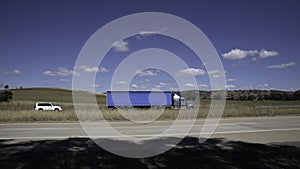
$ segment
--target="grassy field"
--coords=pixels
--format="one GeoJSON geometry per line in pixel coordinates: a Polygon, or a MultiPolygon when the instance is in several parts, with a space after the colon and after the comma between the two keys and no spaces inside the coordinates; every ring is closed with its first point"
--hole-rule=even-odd
{"type": "MultiPolygon", "coordinates": [[[[43,102],[41,101],[48,102],[69,103],[73,103],[72,95],[72,91],[70,90],[65,89],[47,88],[28,88],[26,89],[17,89],[11,90],[13,94],[13,101],[24,101],[29,102],[27,101],[39,102],[43,102]]],[[[95,94],[83,91],[77,91],[73,93],[76,95],[79,95],[82,99],[84,102],[86,96],[86,98],[87,98],[95,94]]],[[[96,97],[99,104],[105,104],[105,100],[106,98],[104,94],[97,94],[96,97]]]]}
{"type": "MultiPolygon", "coordinates": [[[[39,89],[32,89],[12,90],[13,94],[13,100],[10,102],[4,102],[0,103],[0,122],[71,122],[78,121],[72,100],[72,90],[56,89],[41,88],[39,89]],[[65,109],[61,112],[44,111],[40,112],[33,109],[34,105],[38,101],[48,101],[61,106],[65,109]]],[[[171,109],[167,110],[152,110],[122,109],[121,111],[106,109],[105,104],[105,95],[101,94],[96,95],[98,106],[103,116],[98,113],[93,113],[92,107],[89,104],[89,99],[92,93],[77,91],[79,92],[74,93],[80,96],[81,103],[79,105],[83,107],[85,110],[79,113],[80,119],[91,120],[101,120],[105,119],[111,121],[122,121],[127,120],[126,117],[132,120],[140,121],[157,119],[158,120],[173,120],[177,118],[179,111],[171,109]]],[[[256,109],[256,106],[268,106],[291,105],[300,105],[300,101],[227,101],[223,115],[223,117],[246,117],[269,116],[283,116],[300,115],[300,108],[278,108],[256,109]]],[[[210,101],[204,101],[206,100],[200,102],[200,109],[197,115],[197,118],[206,118],[210,107],[210,101]]],[[[179,119],[188,119],[192,117],[195,111],[193,110],[182,110],[183,114],[179,119]]]]}

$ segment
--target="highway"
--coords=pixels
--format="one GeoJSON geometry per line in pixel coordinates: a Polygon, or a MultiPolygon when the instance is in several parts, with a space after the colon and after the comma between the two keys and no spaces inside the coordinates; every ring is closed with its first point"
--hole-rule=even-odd
{"type": "MultiPolygon", "coordinates": [[[[230,140],[234,140],[257,143],[279,143],[300,142],[300,117],[296,116],[294,117],[268,117],[246,118],[228,118],[222,119],[214,133],[211,137],[214,138],[225,138],[230,140]]],[[[88,137],[86,133],[83,130],[79,123],[8,123],[6,124],[0,124],[0,139],[34,140],[51,139],[63,139],[73,137],[88,137]]],[[[110,122],[109,125],[117,131],[123,134],[127,137],[150,137],[161,133],[160,137],[182,137],[186,133],[182,130],[192,122],[188,120],[182,120],[177,124],[178,126],[168,134],[161,134],[164,131],[170,127],[173,123],[172,121],[158,121],[146,124],[140,123],[118,122],[110,122]]],[[[113,139],[120,136],[114,136],[111,132],[99,127],[99,124],[103,124],[106,122],[85,122],[84,124],[97,138],[109,138],[113,139]]],[[[197,120],[188,135],[191,136],[199,137],[205,120],[197,120]]],[[[213,123],[211,127],[215,126],[213,123]]]]}

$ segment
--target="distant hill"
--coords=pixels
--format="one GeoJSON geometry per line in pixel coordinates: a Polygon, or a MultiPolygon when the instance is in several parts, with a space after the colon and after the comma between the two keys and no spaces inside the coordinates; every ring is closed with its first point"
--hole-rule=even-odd
{"type": "MultiPolygon", "coordinates": [[[[73,102],[72,95],[72,90],[56,88],[24,88],[22,89],[13,89],[11,90],[13,94],[13,101],[34,101],[39,102],[37,101],[54,102],[60,102],[69,103],[73,102]]],[[[77,94],[82,97],[88,97],[95,94],[90,92],[82,91],[75,91],[75,94],[77,94]]],[[[96,95],[97,100],[104,104],[105,99],[105,95],[103,94],[96,94],[96,95]]]]}

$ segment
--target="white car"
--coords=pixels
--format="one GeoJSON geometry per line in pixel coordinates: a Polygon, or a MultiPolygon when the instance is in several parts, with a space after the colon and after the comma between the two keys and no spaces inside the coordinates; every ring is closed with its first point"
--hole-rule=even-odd
{"type": "Polygon", "coordinates": [[[58,111],[62,111],[62,107],[60,106],[56,106],[49,102],[39,102],[35,104],[34,109],[39,111],[46,110],[58,111]]]}

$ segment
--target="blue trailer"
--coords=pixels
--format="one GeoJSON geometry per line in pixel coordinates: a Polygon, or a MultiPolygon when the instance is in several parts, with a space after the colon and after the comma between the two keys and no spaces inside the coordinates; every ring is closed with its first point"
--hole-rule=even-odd
{"type": "Polygon", "coordinates": [[[141,108],[146,107],[158,107],[173,108],[176,104],[180,104],[181,102],[181,97],[177,94],[171,91],[107,91],[106,103],[108,108],[127,107],[137,107],[141,108]]]}

